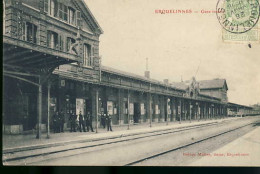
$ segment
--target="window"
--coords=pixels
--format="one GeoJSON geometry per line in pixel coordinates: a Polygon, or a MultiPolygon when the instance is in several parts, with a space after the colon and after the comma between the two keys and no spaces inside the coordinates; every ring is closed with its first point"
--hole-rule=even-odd
{"type": "Polygon", "coordinates": [[[26,37],[27,31],[26,22],[24,22],[22,26],[22,40],[25,40],[26,42],[27,35],[26,37]]]}
{"type": "Polygon", "coordinates": [[[77,26],[75,25],[80,26],[81,24],[81,12],[65,5],[66,4],[61,3],[61,1],[57,0],[43,0],[44,2],[44,11],[50,15],[54,17],[58,18],[72,25],[77,26]]]}
{"type": "Polygon", "coordinates": [[[52,31],[48,32],[48,46],[51,48],[55,49],[57,47],[58,43],[58,34],[54,32],[50,32],[52,31]]]}
{"type": "Polygon", "coordinates": [[[44,0],[44,12],[48,13],[49,11],[49,0],[44,0]]]}
{"type": "Polygon", "coordinates": [[[92,66],[92,57],[91,50],[91,46],[87,44],[84,44],[83,51],[83,62],[84,66],[92,66]]]}
{"type": "Polygon", "coordinates": [[[60,19],[66,21],[67,23],[68,19],[68,7],[65,5],[61,3],[59,3],[59,11],[58,9],[59,17],[60,19]]]}
{"type": "Polygon", "coordinates": [[[33,24],[28,22],[24,22],[22,28],[22,39],[29,42],[36,43],[37,41],[37,26],[33,24]]]}
{"type": "Polygon", "coordinates": [[[50,15],[55,17],[59,16],[57,15],[58,13],[58,4],[57,0],[51,0],[50,7],[50,15]]]}
{"type": "Polygon", "coordinates": [[[63,45],[63,38],[62,36],[57,34],[57,33],[52,31],[48,31],[47,34],[47,46],[53,49],[62,50],[62,52],[64,48],[63,47],[64,43],[63,45]]]}
{"type": "Polygon", "coordinates": [[[75,25],[75,10],[73,8],[69,7],[68,10],[68,18],[69,16],[68,20],[69,24],[75,25]]]}
{"type": "Polygon", "coordinates": [[[79,11],[77,11],[77,26],[81,26],[82,25],[81,18],[81,12],[79,11]]]}

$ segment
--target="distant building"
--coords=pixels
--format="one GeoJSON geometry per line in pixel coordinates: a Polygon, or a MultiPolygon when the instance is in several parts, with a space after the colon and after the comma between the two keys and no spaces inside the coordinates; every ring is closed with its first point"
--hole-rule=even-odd
{"type": "Polygon", "coordinates": [[[256,114],[260,114],[260,103],[259,103],[249,106],[253,108],[253,113],[256,114]]]}
{"type": "Polygon", "coordinates": [[[225,79],[215,79],[211,80],[207,80],[199,81],[199,83],[200,93],[203,94],[215,97],[220,98],[222,102],[226,102],[227,104],[228,100],[227,94],[228,88],[227,83],[225,79]]]}
{"type": "Polygon", "coordinates": [[[220,99],[223,102],[227,103],[228,101],[227,93],[228,89],[227,83],[225,79],[218,79],[208,80],[196,81],[196,80],[193,76],[192,80],[188,80],[183,82],[172,82],[171,84],[177,88],[179,88],[185,90],[186,90],[186,95],[191,97],[195,96],[194,97],[198,94],[203,94],[212,97],[220,99]]]}

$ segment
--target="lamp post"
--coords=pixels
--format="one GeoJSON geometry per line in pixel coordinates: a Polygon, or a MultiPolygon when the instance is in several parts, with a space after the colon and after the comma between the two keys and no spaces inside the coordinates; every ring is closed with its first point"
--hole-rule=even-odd
{"type": "Polygon", "coordinates": [[[96,133],[98,133],[98,118],[99,114],[98,109],[99,111],[98,107],[99,109],[99,101],[100,101],[98,89],[96,91],[96,133]]]}
{"type": "Polygon", "coordinates": [[[150,82],[149,89],[149,117],[150,121],[149,122],[149,126],[152,127],[152,115],[151,111],[152,111],[151,105],[151,101],[152,97],[151,96],[151,91],[150,93],[151,89],[151,84],[150,82]]]}
{"type": "Polygon", "coordinates": [[[197,108],[196,113],[196,120],[197,118],[199,122],[200,117],[199,116],[199,103],[197,101],[196,104],[197,108]]]}
{"type": "Polygon", "coordinates": [[[179,123],[180,124],[181,124],[182,118],[181,111],[182,113],[182,107],[184,100],[183,102],[181,98],[177,104],[178,114],[178,116],[180,112],[179,123]],[[180,103],[180,108],[179,106],[180,103]],[[180,110],[180,111],[179,112],[179,110],[180,110]]]}
{"type": "Polygon", "coordinates": [[[168,120],[169,108],[168,110],[170,99],[168,97],[167,102],[167,111],[166,109],[167,114],[166,117],[167,115],[166,120],[166,125],[168,125],[168,120]]]}
{"type": "Polygon", "coordinates": [[[211,115],[210,119],[214,118],[214,104],[211,104],[211,115]]]}
{"type": "Polygon", "coordinates": [[[189,103],[189,112],[190,110],[189,116],[189,120],[191,124],[191,122],[192,109],[191,101],[189,103]]]}
{"type": "Polygon", "coordinates": [[[131,129],[130,128],[130,114],[129,116],[130,112],[129,114],[130,109],[130,105],[129,101],[130,103],[129,96],[129,89],[128,91],[128,95],[126,96],[128,96],[127,100],[128,106],[127,114],[128,122],[128,126],[127,130],[131,129]]]}
{"type": "MultiPolygon", "coordinates": [[[[101,100],[99,97],[99,92],[97,88],[96,90],[96,133],[98,133],[98,124],[99,110],[99,103],[101,100]]],[[[102,78],[101,79],[102,75],[102,64],[101,66],[102,61],[102,57],[100,55],[99,58],[99,85],[101,84],[102,78]]]]}
{"type": "Polygon", "coordinates": [[[47,85],[48,90],[47,97],[47,108],[48,106],[47,111],[47,137],[49,140],[50,136],[50,86],[51,88],[49,81],[48,83],[48,87],[47,85]]]}

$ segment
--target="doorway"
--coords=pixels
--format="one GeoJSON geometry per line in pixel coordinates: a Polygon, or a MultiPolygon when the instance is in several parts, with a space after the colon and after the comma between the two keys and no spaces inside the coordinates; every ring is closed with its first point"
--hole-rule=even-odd
{"type": "Polygon", "coordinates": [[[90,113],[92,116],[93,118],[92,111],[92,104],[91,99],[87,99],[85,100],[86,104],[86,113],[89,112],[90,112],[90,113]]]}
{"type": "Polygon", "coordinates": [[[138,103],[134,103],[134,113],[133,117],[134,123],[139,123],[141,113],[140,110],[140,104],[138,103]]]}

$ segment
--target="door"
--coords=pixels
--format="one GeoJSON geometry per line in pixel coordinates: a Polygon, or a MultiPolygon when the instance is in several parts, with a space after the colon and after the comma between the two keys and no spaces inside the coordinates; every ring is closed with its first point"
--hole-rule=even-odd
{"type": "Polygon", "coordinates": [[[140,115],[141,113],[140,108],[140,104],[138,103],[134,103],[134,116],[133,114],[134,123],[139,123],[140,115]]]}
{"type": "MultiPolygon", "coordinates": [[[[91,115],[92,113],[92,104],[91,99],[87,99],[85,100],[86,102],[86,112],[90,112],[91,115]]],[[[94,117],[93,114],[92,117],[94,117]]]]}

